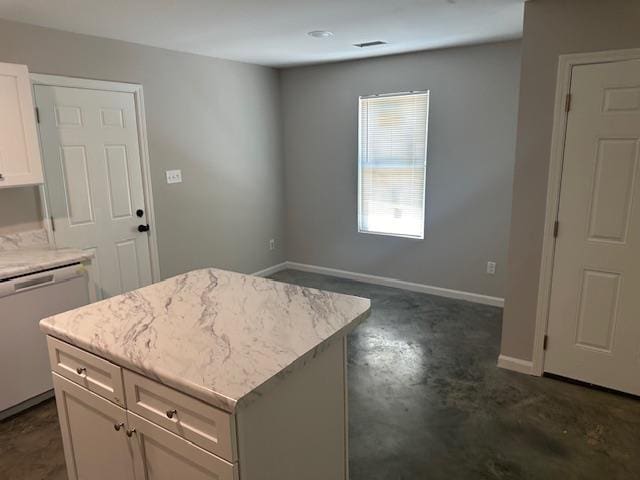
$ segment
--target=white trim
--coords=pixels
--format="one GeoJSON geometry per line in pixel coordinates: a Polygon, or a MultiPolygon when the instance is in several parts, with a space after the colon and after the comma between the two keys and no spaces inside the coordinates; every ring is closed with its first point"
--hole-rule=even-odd
{"type": "Polygon", "coordinates": [[[263,277],[265,277],[273,274],[279,272],[288,268],[287,265],[288,262],[283,262],[272,266],[253,273],[251,275],[263,277]]]}
{"type": "Polygon", "coordinates": [[[531,375],[535,375],[533,366],[533,362],[529,360],[525,360],[507,356],[500,354],[498,360],[497,365],[501,368],[510,370],[522,373],[531,375]]]}
{"type": "Polygon", "coordinates": [[[409,282],[391,278],[324,267],[287,261],[286,268],[303,271],[322,274],[359,281],[365,283],[379,285],[438,296],[469,301],[486,305],[501,307],[504,305],[504,299],[502,298],[444,288],[409,282]]]}
{"type": "Polygon", "coordinates": [[[116,82],[74,77],[63,76],[44,74],[31,73],[30,76],[33,85],[43,85],[63,87],[87,89],[133,93],[137,93],[142,86],[140,84],[120,82],[116,82]]]}
{"type": "Polygon", "coordinates": [[[622,50],[562,55],[559,57],[552,138],[547,193],[545,221],[539,283],[532,365],[532,370],[534,375],[542,375],[544,371],[544,337],[547,330],[555,248],[555,240],[553,232],[559,206],[566,130],[567,124],[567,114],[565,110],[565,96],[570,93],[572,70],[574,66],[580,65],[621,61],[636,59],[640,58],[640,49],[622,50]]]}
{"type": "Polygon", "coordinates": [[[428,151],[429,123],[431,104],[431,99],[430,90],[394,93],[360,96],[358,100],[358,169],[357,202],[357,229],[358,233],[382,236],[386,236],[424,241],[426,226],[426,196],[428,151]],[[423,190],[422,215],[421,224],[422,230],[420,235],[414,235],[386,232],[366,230],[362,228],[362,163],[362,133],[363,129],[362,120],[362,109],[363,101],[376,98],[403,96],[419,95],[426,96],[426,112],[425,141],[423,183],[423,190]]]}
{"type": "MultiPolygon", "coordinates": [[[[148,235],[152,280],[157,283],[161,279],[159,258],[157,241],[155,212],[153,200],[150,163],[143,92],[143,87],[139,84],[115,82],[89,79],[31,73],[32,86],[41,85],[121,92],[133,94],[136,108],[136,120],[138,131],[144,197],[147,220],[152,227],[148,235]]],[[[47,203],[46,184],[41,187],[41,199],[45,217],[43,224],[50,238],[51,243],[55,243],[49,217],[49,209],[47,203]]]]}

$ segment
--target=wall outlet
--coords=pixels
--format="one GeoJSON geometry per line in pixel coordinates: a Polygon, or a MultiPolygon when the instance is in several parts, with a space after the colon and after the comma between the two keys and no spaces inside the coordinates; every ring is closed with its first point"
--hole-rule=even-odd
{"type": "Polygon", "coordinates": [[[275,250],[275,239],[270,239],[269,242],[269,250],[271,251],[275,250]]]}
{"type": "Polygon", "coordinates": [[[490,275],[494,275],[496,271],[496,262],[490,261],[488,263],[487,261],[486,273],[490,275]]]}
{"type": "Polygon", "coordinates": [[[166,178],[167,184],[180,183],[182,182],[182,179],[181,170],[167,170],[166,173],[166,178]]]}

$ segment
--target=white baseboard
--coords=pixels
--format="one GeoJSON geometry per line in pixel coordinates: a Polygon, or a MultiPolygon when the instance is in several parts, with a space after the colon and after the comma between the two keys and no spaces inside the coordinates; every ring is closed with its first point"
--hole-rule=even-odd
{"type": "Polygon", "coordinates": [[[252,275],[257,276],[265,277],[286,269],[287,267],[288,269],[288,262],[283,262],[279,264],[277,264],[259,271],[253,273],[252,275]]]}
{"type": "Polygon", "coordinates": [[[503,307],[504,303],[504,299],[502,298],[444,288],[409,282],[391,278],[337,269],[288,261],[286,261],[254,273],[255,276],[268,276],[286,269],[290,269],[322,274],[349,279],[366,283],[402,289],[421,293],[425,293],[448,298],[459,299],[481,304],[499,307],[503,307]]]}
{"type": "Polygon", "coordinates": [[[502,298],[432,286],[404,281],[396,279],[324,267],[287,261],[286,268],[322,274],[359,281],[365,283],[385,286],[450,298],[459,299],[481,304],[500,307],[504,307],[504,299],[502,298]]]}
{"type": "Polygon", "coordinates": [[[521,359],[500,354],[498,360],[498,367],[522,373],[531,375],[535,375],[533,365],[533,361],[521,359]]]}

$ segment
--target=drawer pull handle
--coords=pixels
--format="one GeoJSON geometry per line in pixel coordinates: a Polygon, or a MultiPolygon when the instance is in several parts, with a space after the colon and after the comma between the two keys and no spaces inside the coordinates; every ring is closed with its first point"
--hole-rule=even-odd
{"type": "Polygon", "coordinates": [[[80,375],[86,374],[86,370],[88,370],[84,367],[78,367],[76,370],[77,374],[80,375]]]}
{"type": "Polygon", "coordinates": [[[132,435],[137,431],[135,430],[137,429],[133,428],[129,430],[126,430],[126,434],[128,437],[132,437],[132,435]]]}
{"type": "Polygon", "coordinates": [[[122,423],[118,423],[114,424],[114,428],[116,431],[120,431],[125,425],[125,424],[121,422],[122,423]]]}
{"type": "Polygon", "coordinates": [[[177,416],[177,411],[176,409],[166,410],[166,416],[170,419],[172,419],[176,414],[177,416]]]}

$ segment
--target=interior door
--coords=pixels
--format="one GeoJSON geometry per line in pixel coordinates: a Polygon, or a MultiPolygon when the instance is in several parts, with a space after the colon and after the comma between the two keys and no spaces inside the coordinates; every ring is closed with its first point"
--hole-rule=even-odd
{"type": "Polygon", "coordinates": [[[55,229],[54,234],[57,246],[74,247],[92,251],[95,255],[92,276],[96,279],[98,299],[109,297],[147,285],[151,283],[150,252],[148,234],[138,231],[138,225],[147,225],[134,97],[132,93],[36,85],[35,96],[40,118],[40,133],[48,198],[55,229]]]}
{"type": "Polygon", "coordinates": [[[568,119],[558,220],[559,226],[554,265],[548,329],[548,344],[545,360],[545,371],[635,394],[640,396],[640,177],[639,159],[640,143],[640,60],[577,66],[573,68],[571,85],[572,105],[568,119]]]}
{"type": "Polygon", "coordinates": [[[53,378],[58,413],[63,440],[68,476],[70,480],[134,480],[135,476],[133,450],[132,443],[127,436],[126,415],[125,410],[69,381],[54,373],[53,378]]]}

